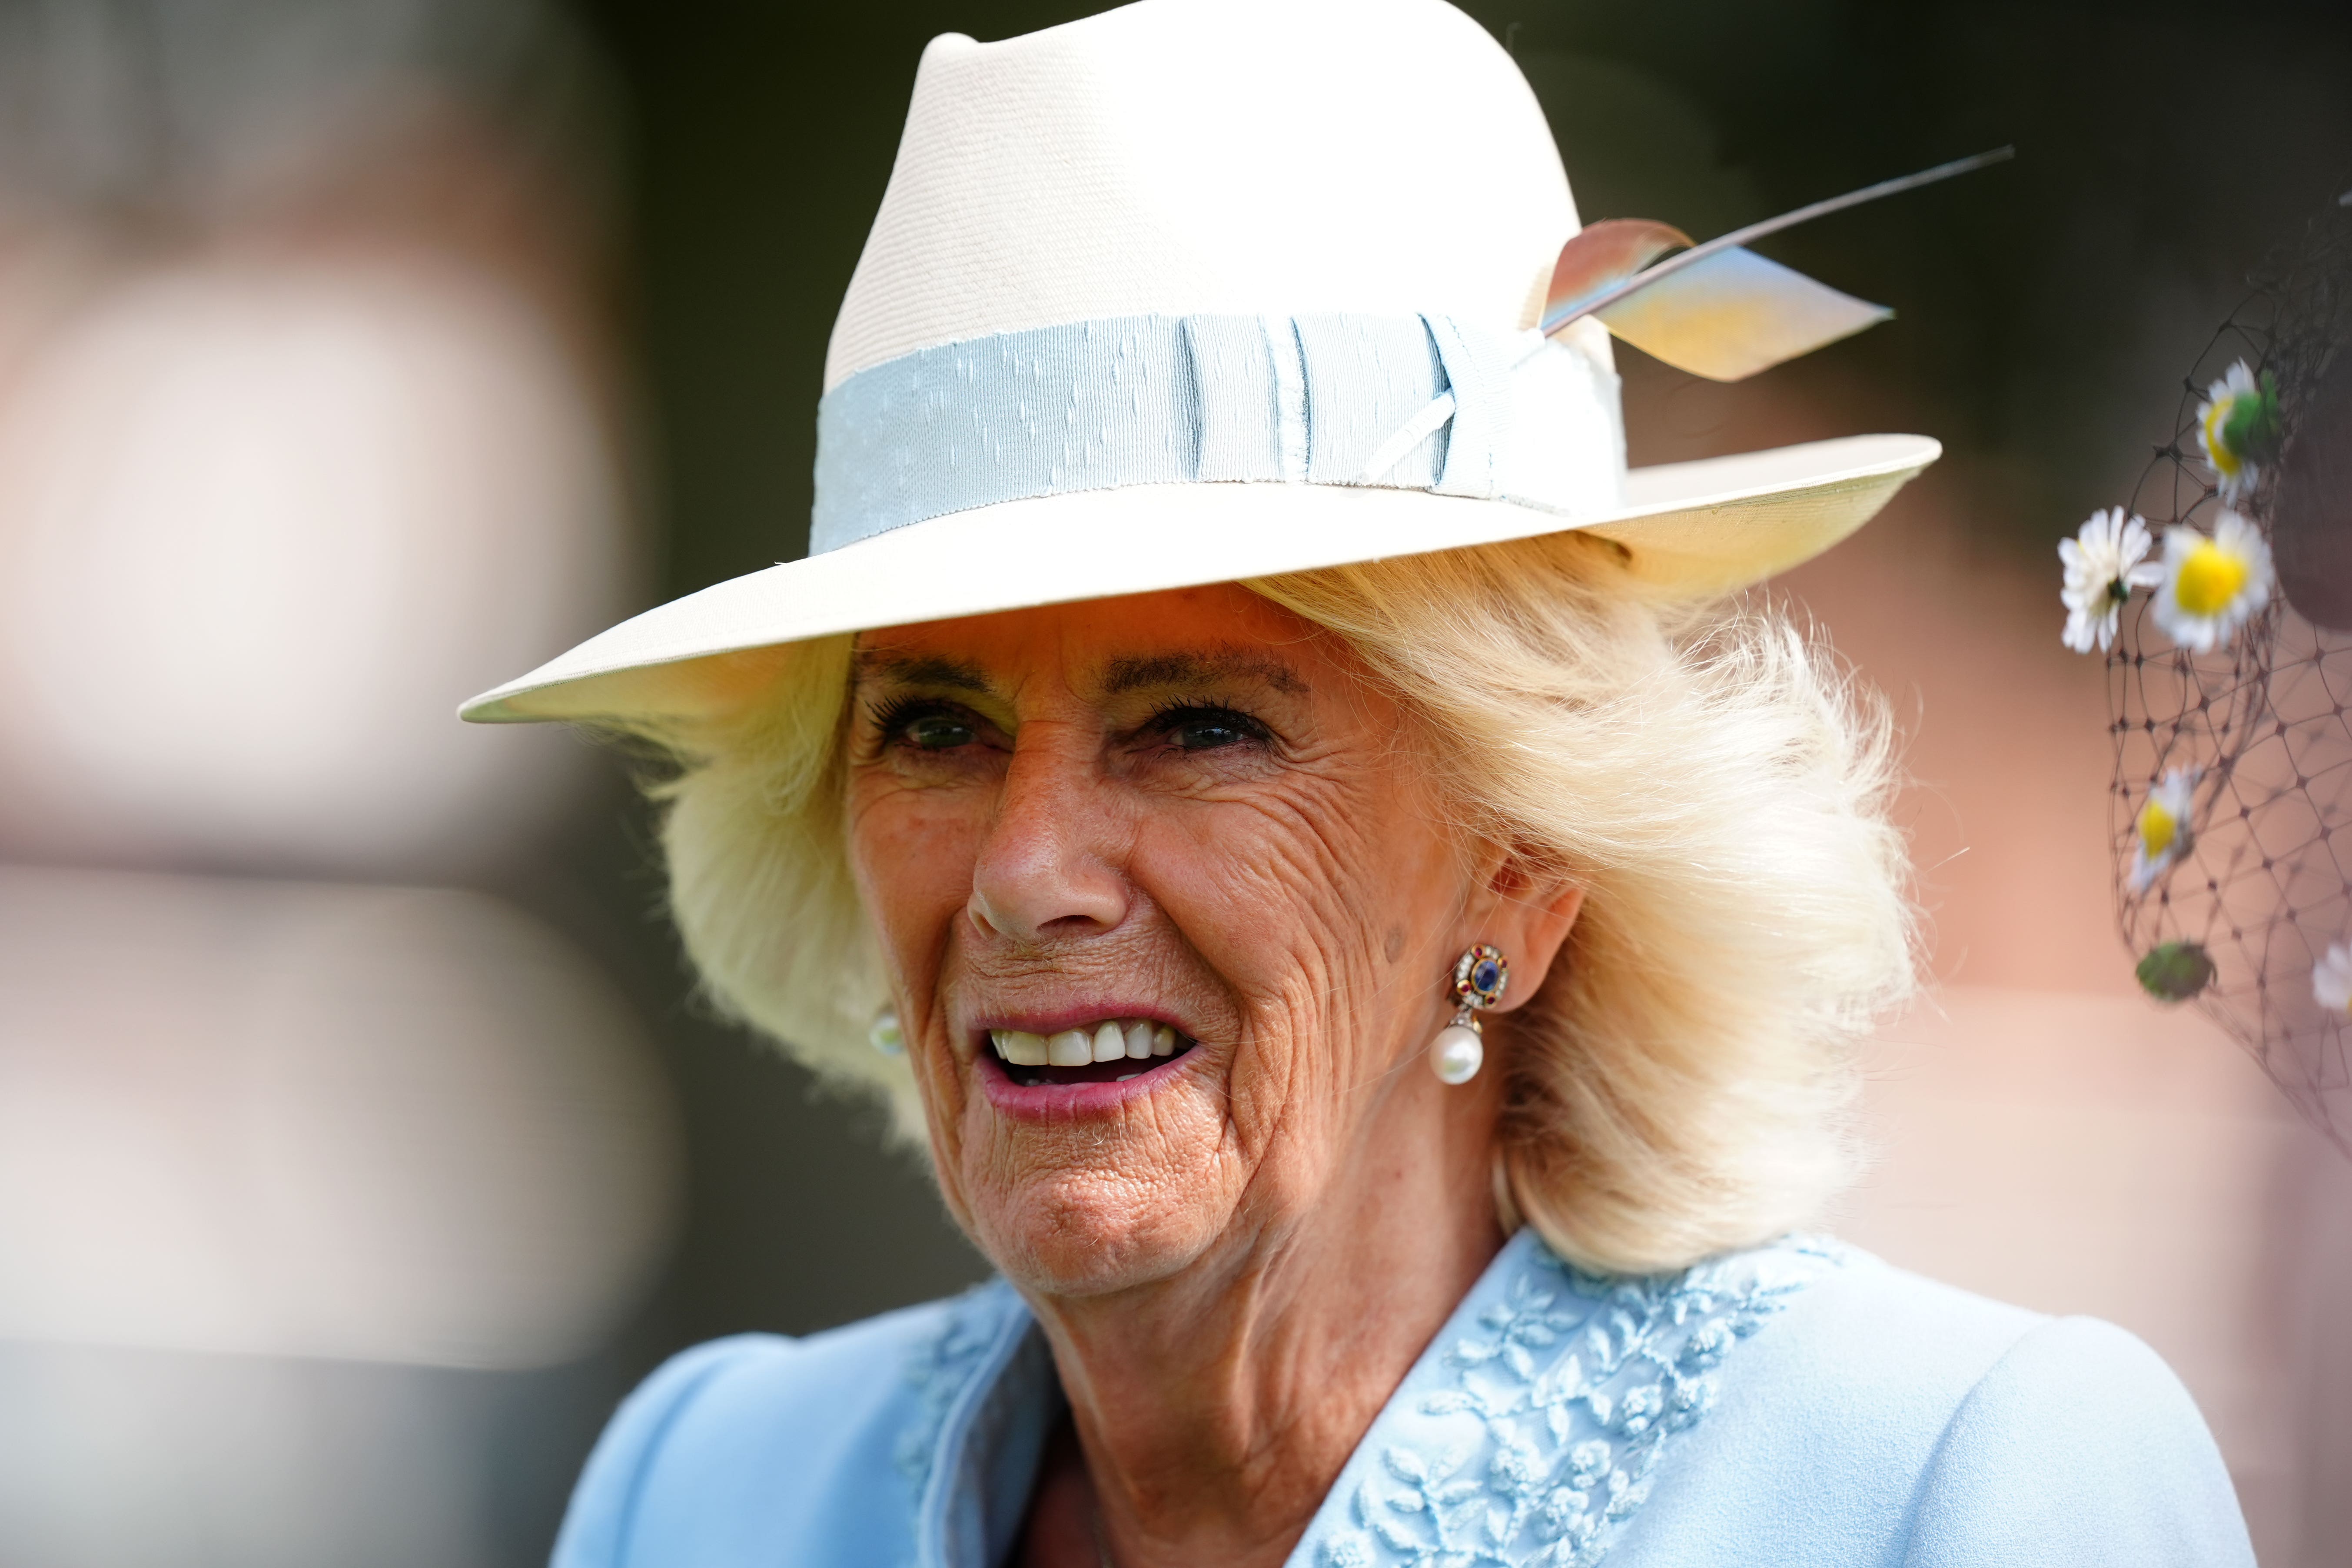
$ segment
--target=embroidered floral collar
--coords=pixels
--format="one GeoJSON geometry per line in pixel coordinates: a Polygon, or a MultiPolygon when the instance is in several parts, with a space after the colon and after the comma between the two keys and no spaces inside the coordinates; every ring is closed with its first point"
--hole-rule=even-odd
{"type": "MultiPolygon", "coordinates": [[[[1711,1260],[1678,1274],[1642,1278],[1592,1275],[1563,1262],[1524,1229],[1504,1247],[1377,1416],[1302,1538],[1289,1568],[1593,1568],[1643,1501],[1675,1438],[1706,1416],[1722,1362],[1798,1293],[1850,1256],[1833,1242],[1799,1237],[1711,1260]]],[[[1061,1398],[1049,1360],[1019,1298],[999,1281],[968,1294],[907,1371],[920,1393],[918,1416],[900,1438],[898,1455],[917,1502],[916,1562],[922,1568],[982,1568],[1011,1542],[1034,1472],[1035,1451],[1061,1398]]]]}

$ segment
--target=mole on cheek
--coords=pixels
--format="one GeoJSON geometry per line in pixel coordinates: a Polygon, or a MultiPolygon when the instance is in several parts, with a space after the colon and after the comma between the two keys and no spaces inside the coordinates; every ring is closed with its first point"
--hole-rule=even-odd
{"type": "Polygon", "coordinates": [[[1396,962],[1402,952],[1405,942],[1405,934],[1402,927],[1393,927],[1387,934],[1384,946],[1385,959],[1391,963],[1396,962]]]}

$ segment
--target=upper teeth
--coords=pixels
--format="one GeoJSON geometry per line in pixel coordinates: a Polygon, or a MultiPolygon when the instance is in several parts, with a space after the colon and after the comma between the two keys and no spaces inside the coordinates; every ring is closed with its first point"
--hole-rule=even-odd
{"type": "Polygon", "coordinates": [[[1171,1056],[1179,1037],[1171,1026],[1146,1019],[1106,1019],[1090,1027],[1072,1028],[1048,1036],[1012,1029],[992,1029],[989,1035],[999,1056],[1011,1065],[1075,1067],[1120,1059],[1171,1056]]]}

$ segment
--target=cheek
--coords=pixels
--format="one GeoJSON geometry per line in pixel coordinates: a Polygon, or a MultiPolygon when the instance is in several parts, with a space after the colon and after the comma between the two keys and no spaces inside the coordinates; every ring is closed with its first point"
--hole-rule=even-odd
{"type": "MultiPolygon", "coordinates": [[[[1392,780],[1320,788],[1150,825],[1139,842],[1139,875],[1204,960],[1224,977],[1265,1031],[1343,1032],[1378,1056],[1382,1047],[1363,1029],[1362,1007],[1380,1005],[1426,937],[1425,929],[1460,895],[1441,875],[1450,859],[1427,811],[1397,807],[1413,793],[1392,780]]],[[[1336,1060],[1330,1038],[1298,1042],[1317,1060],[1336,1060]]],[[[1260,1047],[1280,1053],[1276,1039],[1260,1037],[1260,1047]]]]}
{"type": "MultiPolygon", "coordinates": [[[[929,956],[938,954],[946,927],[966,905],[982,831],[982,805],[961,792],[914,790],[885,779],[853,783],[848,805],[848,847],[852,870],[862,901],[885,946],[887,964],[907,984],[928,983],[929,956]]],[[[908,1000],[924,1007],[929,996],[912,996],[908,1000]]]]}

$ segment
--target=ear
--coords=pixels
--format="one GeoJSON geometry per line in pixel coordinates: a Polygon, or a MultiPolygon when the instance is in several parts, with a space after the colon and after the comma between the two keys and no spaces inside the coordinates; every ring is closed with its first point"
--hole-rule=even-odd
{"type": "Polygon", "coordinates": [[[1495,853],[1465,914],[1465,944],[1483,942],[1500,949],[1510,964],[1510,984],[1493,1011],[1509,1013],[1538,993],[1580,914],[1586,889],[1580,883],[1539,868],[1516,852],[1495,853]]]}

